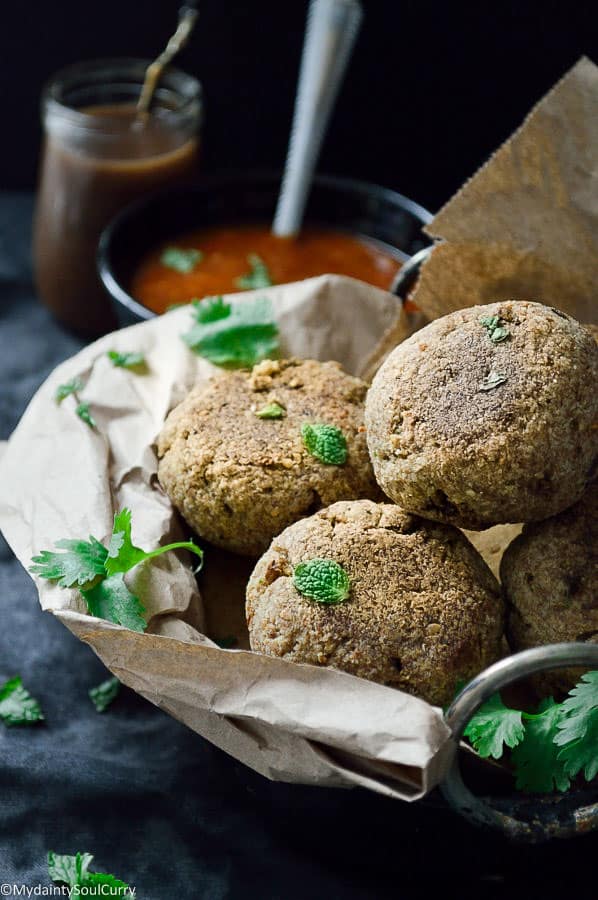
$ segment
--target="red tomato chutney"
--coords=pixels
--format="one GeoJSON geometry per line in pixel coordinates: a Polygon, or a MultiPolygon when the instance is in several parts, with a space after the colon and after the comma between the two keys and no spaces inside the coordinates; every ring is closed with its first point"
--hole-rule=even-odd
{"type": "Polygon", "coordinates": [[[252,287],[265,287],[268,283],[281,284],[329,273],[348,275],[384,289],[389,289],[401,263],[389,247],[370,239],[352,234],[323,228],[308,227],[296,238],[282,238],[274,236],[267,226],[222,226],[203,229],[185,234],[154,249],[144,257],[133,273],[129,286],[132,296],[156,313],[163,313],[172,305],[206,297],[231,293],[252,287]]]}

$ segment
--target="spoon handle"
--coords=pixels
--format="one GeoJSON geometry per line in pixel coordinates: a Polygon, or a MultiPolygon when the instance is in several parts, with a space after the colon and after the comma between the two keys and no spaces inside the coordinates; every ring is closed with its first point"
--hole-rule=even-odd
{"type": "Polygon", "coordinates": [[[362,9],[359,0],[311,0],[305,38],[292,128],[284,174],[272,230],[275,235],[285,237],[297,234],[300,229],[309,190],[317,160],[329,119],[362,19],[362,9]]]}

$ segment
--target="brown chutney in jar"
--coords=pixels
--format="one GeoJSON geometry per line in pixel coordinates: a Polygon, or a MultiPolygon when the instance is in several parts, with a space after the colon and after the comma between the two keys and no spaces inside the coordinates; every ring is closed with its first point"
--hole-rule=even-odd
{"type": "MultiPolygon", "coordinates": [[[[34,226],[34,262],[36,282],[40,297],[61,322],[81,333],[94,336],[114,326],[113,311],[96,272],[96,253],[100,233],[118,211],[132,201],[160,187],[177,184],[191,177],[196,169],[199,147],[197,128],[199,120],[198,90],[193,92],[191,108],[177,109],[175,100],[165,91],[157,93],[155,107],[144,121],[137,118],[134,102],[93,103],[77,107],[68,105],[69,97],[56,99],[50,85],[44,100],[45,138],[34,226]]],[[[98,78],[84,90],[74,91],[77,98],[114,97],[106,88],[111,77],[118,79],[117,60],[103,80],[98,78]]],[[[145,64],[136,62],[137,83],[130,85],[131,91],[140,91],[145,64]]],[[[198,82],[180,73],[174,73],[182,79],[198,89],[198,82]]],[[[116,100],[122,100],[122,92],[116,91],[116,100]]]]}

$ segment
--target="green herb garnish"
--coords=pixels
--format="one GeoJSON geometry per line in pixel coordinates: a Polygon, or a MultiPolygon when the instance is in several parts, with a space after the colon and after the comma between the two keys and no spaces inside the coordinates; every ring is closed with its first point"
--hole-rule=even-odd
{"type": "Polygon", "coordinates": [[[107,896],[132,898],[132,894],[128,884],[108,873],[89,872],[88,868],[94,857],[88,853],[78,853],[74,856],[60,855],[50,851],[47,858],[49,878],[56,883],[67,885],[70,890],[69,896],[73,898],[88,897],[102,897],[107,896]]]}
{"type": "Polygon", "coordinates": [[[193,351],[216,365],[231,368],[250,368],[262,359],[276,357],[279,348],[278,328],[274,320],[270,302],[265,298],[225,303],[221,296],[193,302],[195,323],[189,332],[182,335],[183,339],[193,351]]]}
{"type": "Polygon", "coordinates": [[[95,707],[98,712],[104,712],[117,696],[120,690],[120,683],[119,679],[115,677],[111,677],[96,686],[89,689],[88,694],[95,707]]]}
{"type": "Polygon", "coordinates": [[[112,362],[115,367],[121,367],[130,369],[144,367],[146,363],[144,354],[139,352],[127,352],[121,353],[112,350],[107,352],[107,356],[112,362]]]}
{"type": "Polygon", "coordinates": [[[503,704],[500,696],[497,692],[480,708],[468,724],[463,735],[468,738],[477,752],[484,758],[491,757],[498,759],[503,755],[503,744],[512,749],[519,744],[524,736],[525,730],[522,720],[522,712],[509,709],[503,704]]]}
{"type": "Polygon", "coordinates": [[[44,716],[39,703],[23,686],[21,678],[17,676],[10,679],[0,686],[0,718],[7,726],[29,724],[43,720],[44,716]]]}
{"type": "Polygon", "coordinates": [[[236,286],[244,290],[261,289],[272,286],[273,282],[268,269],[263,260],[256,254],[250,254],[247,258],[250,268],[250,272],[243,275],[235,280],[236,286]]]}
{"type": "Polygon", "coordinates": [[[141,614],[145,610],[140,601],[128,588],[124,581],[124,574],[140,563],[175,549],[186,549],[195,554],[203,561],[203,551],[193,542],[175,542],[147,552],[135,546],[131,539],[131,511],[125,508],[114,516],[113,532],[107,548],[92,536],[89,540],[61,540],[54,545],[64,552],[44,551],[31,559],[34,565],[30,567],[30,572],[48,580],[56,580],[61,587],[79,587],[91,614],[142,633],[147,625],[141,614]]]}
{"type": "Polygon", "coordinates": [[[84,384],[81,378],[75,377],[69,382],[59,385],[55,394],[55,400],[58,405],[67,397],[78,392],[83,389],[84,384]]]}
{"type": "Polygon", "coordinates": [[[510,335],[504,319],[499,316],[493,315],[495,316],[482,316],[479,320],[481,325],[487,330],[488,336],[493,343],[499,343],[507,339],[510,335]]]}
{"type": "Polygon", "coordinates": [[[504,374],[491,371],[484,379],[479,388],[482,391],[490,391],[507,381],[507,376],[504,374]]]}
{"type": "Polygon", "coordinates": [[[94,429],[98,426],[90,411],[89,407],[89,403],[83,402],[77,406],[76,413],[90,428],[94,429]]]}
{"type": "Polygon", "coordinates": [[[189,274],[203,258],[203,254],[200,250],[193,248],[185,249],[172,246],[165,249],[162,253],[160,259],[161,264],[181,274],[189,274]]]}
{"type": "Polygon", "coordinates": [[[260,409],[255,412],[256,417],[263,419],[278,419],[283,418],[286,414],[285,408],[275,401],[272,401],[260,409]]]}
{"type": "Polygon", "coordinates": [[[342,602],[349,597],[350,589],[350,581],[345,569],[332,559],[313,558],[296,566],[293,575],[293,583],[295,587],[302,595],[322,604],[334,604],[342,602]]]}
{"type": "Polygon", "coordinates": [[[574,777],[583,770],[585,778],[589,781],[598,775],[598,671],[592,671],[583,675],[580,682],[569,692],[569,696],[562,704],[563,715],[557,723],[558,733],[554,738],[554,743],[561,747],[559,758],[564,764],[567,775],[574,777]]]}
{"type": "Polygon", "coordinates": [[[587,672],[562,703],[556,703],[552,697],[542,701],[535,713],[523,712],[506,707],[498,694],[493,695],[473,716],[464,732],[480,756],[500,759],[506,746],[512,750],[511,761],[515,770],[517,787],[527,792],[567,791],[571,780],[582,771],[589,782],[598,774],[598,671],[587,672]]]}
{"type": "Polygon", "coordinates": [[[344,434],[338,427],[328,424],[318,423],[314,424],[304,423],[301,428],[301,433],[304,445],[310,454],[323,463],[329,465],[343,465],[347,458],[347,442],[344,434]]]}

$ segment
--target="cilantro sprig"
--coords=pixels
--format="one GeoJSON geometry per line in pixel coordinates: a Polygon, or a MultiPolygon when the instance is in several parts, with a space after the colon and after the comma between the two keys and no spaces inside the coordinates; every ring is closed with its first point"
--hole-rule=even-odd
{"type": "Polygon", "coordinates": [[[56,883],[66,885],[70,890],[69,897],[101,897],[105,896],[131,898],[132,894],[128,884],[110,874],[89,871],[89,866],[93,860],[93,854],[79,852],[75,855],[60,855],[50,851],[47,858],[49,878],[56,883]]]}
{"type": "Polygon", "coordinates": [[[173,270],[181,274],[190,274],[201,261],[204,255],[201,251],[195,248],[182,248],[174,246],[170,246],[163,251],[160,257],[160,263],[164,266],[173,270]]]}
{"type": "Polygon", "coordinates": [[[88,694],[98,713],[103,713],[119,694],[121,685],[119,679],[115,677],[110,677],[96,686],[89,689],[88,694]]]}
{"type": "Polygon", "coordinates": [[[146,367],[146,362],[144,354],[140,352],[120,352],[113,350],[107,351],[107,356],[115,367],[118,367],[130,369],[141,369],[146,367]]]}
{"type": "Polygon", "coordinates": [[[552,697],[545,699],[534,713],[511,709],[505,705],[498,694],[493,695],[476,713],[469,722],[464,733],[481,757],[499,759],[508,747],[511,751],[510,757],[515,773],[517,787],[523,791],[545,793],[555,790],[566,791],[575,777],[583,772],[587,782],[598,776],[598,671],[585,673],[562,703],[556,703],[552,697]]]}
{"type": "Polygon", "coordinates": [[[0,686],[0,719],[8,726],[30,724],[44,720],[44,716],[39,703],[25,688],[20,677],[16,676],[8,680],[0,686]]]}
{"type": "Polygon", "coordinates": [[[496,315],[492,316],[481,316],[479,319],[480,324],[486,329],[489,339],[494,343],[500,343],[508,339],[510,334],[505,321],[502,317],[496,315]]]}
{"type": "Polygon", "coordinates": [[[96,430],[97,424],[90,410],[89,403],[80,400],[78,393],[86,386],[80,377],[75,377],[69,381],[58,386],[55,393],[55,401],[58,406],[69,396],[73,396],[77,403],[76,412],[77,416],[91,428],[96,430]]]}
{"type": "Polygon", "coordinates": [[[277,356],[279,348],[278,328],[273,318],[272,307],[267,297],[226,303],[221,296],[193,302],[194,324],[188,332],[182,335],[183,340],[194,352],[216,365],[229,368],[249,368],[261,360],[277,356]]]}
{"type": "Polygon", "coordinates": [[[250,271],[236,279],[235,285],[244,290],[260,289],[272,286],[274,282],[265,263],[258,254],[252,253],[247,257],[247,261],[250,267],[250,271]]]}
{"type": "Polygon", "coordinates": [[[59,541],[54,545],[60,552],[44,550],[32,559],[33,564],[28,571],[43,578],[58,582],[59,586],[67,588],[78,587],[91,615],[116,623],[138,632],[143,632],[147,626],[142,614],[145,610],[139,598],[130,591],[124,580],[124,575],[141,562],[152,559],[171,550],[186,549],[198,556],[201,565],[203,561],[203,551],[192,541],[171,543],[151,551],[145,551],[133,544],[131,537],[131,511],[125,508],[114,516],[113,532],[107,547],[91,535],[89,541],[67,539],[59,541]]]}

